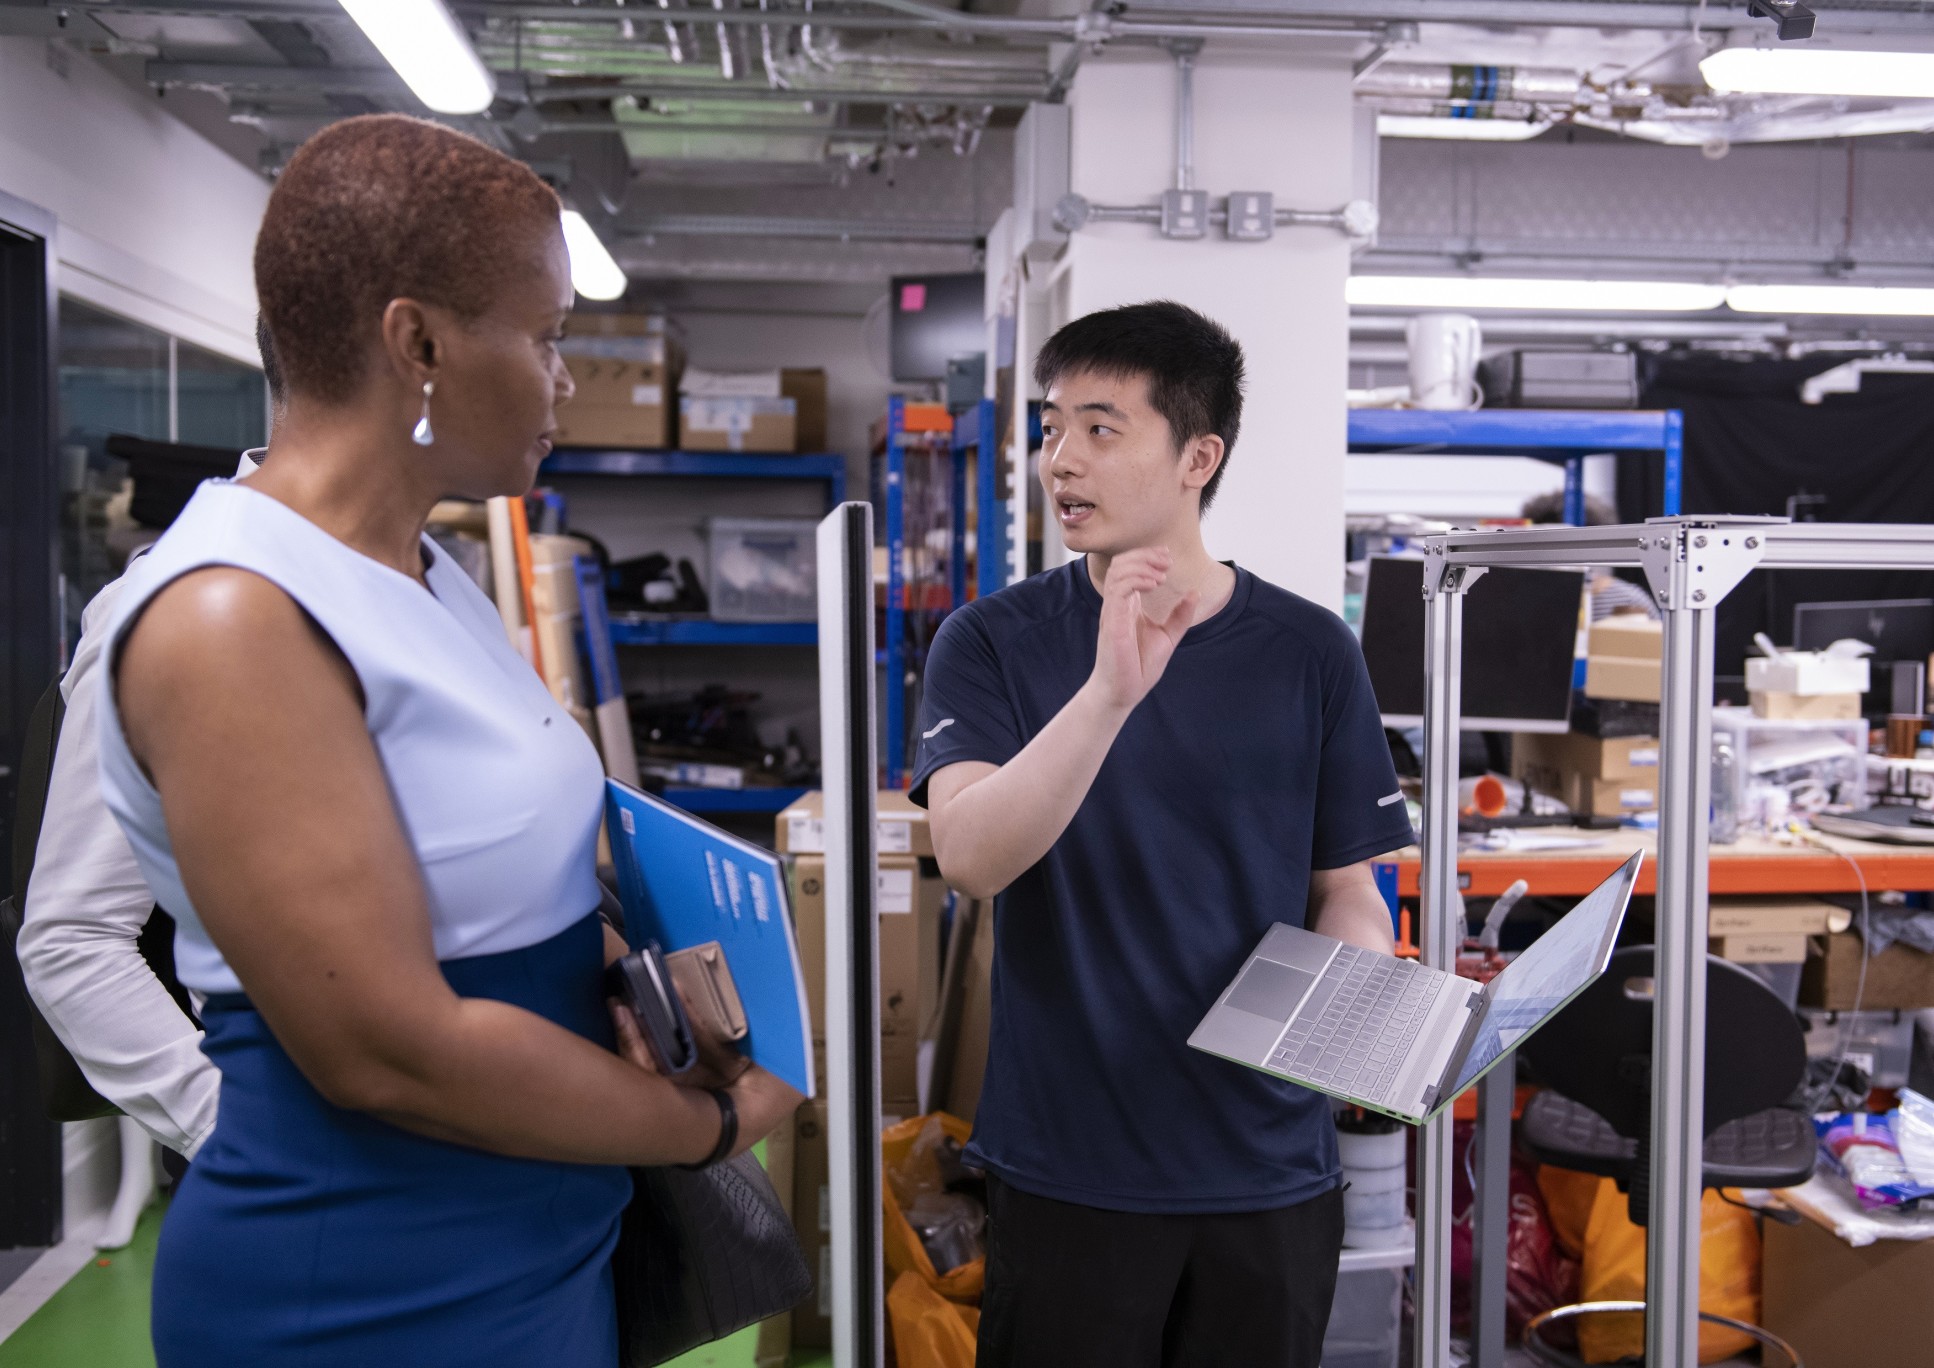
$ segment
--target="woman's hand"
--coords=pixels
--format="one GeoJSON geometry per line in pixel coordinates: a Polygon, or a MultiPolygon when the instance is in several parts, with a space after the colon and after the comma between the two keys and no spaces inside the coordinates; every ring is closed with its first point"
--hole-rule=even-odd
{"type": "Polygon", "coordinates": [[[750,1065],[741,1076],[728,1090],[737,1108],[739,1121],[738,1141],[734,1152],[740,1154],[771,1133],[804,1103],[804,1095],[758,1065],[750,1065]]]}

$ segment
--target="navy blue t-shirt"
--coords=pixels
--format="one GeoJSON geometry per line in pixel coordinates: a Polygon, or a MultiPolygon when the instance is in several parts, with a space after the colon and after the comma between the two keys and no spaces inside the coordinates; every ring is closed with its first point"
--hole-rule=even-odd
{"type": "MultiPolygon", "coordinates": [[[[1329,1104],[1320,1094],[1189,1048],[1185,1042],[1272,923],[1305,924],[1311,870],[1342,867],[1406,845],[1413,839],[1359,647],[1336,615],[1239,569],[1231,602],[1185,635],[1157,686],[1129,717],[1066,832],[997,899],[990,1052],[969,1158],[1024,1192],[1091,1206],[1133,1212],[1247,1212],[1292,1205],[1334,1188],[1340,1177],[1329,1104]]],[[[955,762],[1007,763],[1060,711],[1093,672],[1101,602],[1080,560],[971,603],[944,621],[927,659],[912,798],[925,805],[928,778],[955,762]]]]}

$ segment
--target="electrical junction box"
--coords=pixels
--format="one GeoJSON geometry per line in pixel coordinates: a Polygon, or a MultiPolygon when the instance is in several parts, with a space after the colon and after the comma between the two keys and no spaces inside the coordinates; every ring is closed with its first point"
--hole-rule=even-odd
{"type": "Polygon", "coordinates": [[[1014,248],[1033,261],[1047,261],[1058,255],[1067,242],[1067,233],[1053,225],[1056,204],[1070,192],[1071,109],[1066,105],[1037,103],[1028,105],[1016,128],[1014,160],[1014,248]]]}
{"type": "Polygon", "coordinates": [[[1273,193],[1267,192],[1248,192],[1234,191],[1227,198],[1226,236],[1233,241],[1266,241],[1273,237],[1274,219],[1273,193]]]}
{"type": "Polygon", "coordinates": [[[1160,230],[1163,237],[1177,239],[1198,239],[1206,236],[1209,216],[1208,191],[1171,189],[1162,193],[1160,230]]]}

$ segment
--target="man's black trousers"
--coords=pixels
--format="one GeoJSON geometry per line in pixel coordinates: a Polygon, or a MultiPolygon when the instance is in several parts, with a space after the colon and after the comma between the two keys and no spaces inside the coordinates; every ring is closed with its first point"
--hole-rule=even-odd
{"type": "Polygon", "coordinates": [[[1153,1215],[1097,1209],[1023,1193],[990,1176],[987,1279],[979,1331],[978,1368],[1318,1368],[1335,1286],[1343,1229],[1343,1197],[1338,1189],[1295,1206],[1262,1212],[1214,1215],[1153,1215]]]}

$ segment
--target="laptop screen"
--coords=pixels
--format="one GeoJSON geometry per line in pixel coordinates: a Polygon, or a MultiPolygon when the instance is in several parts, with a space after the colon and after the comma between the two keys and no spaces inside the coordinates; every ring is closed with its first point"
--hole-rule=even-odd
{"type": "Polygon", "coordinates": [[[1639,865],[1635,856],[1570,910],[1526,950],[1519,954],[1489,985],[1490,1004],[1453,1086],[1442,1095],[1451,1098],[1464,1091],[1501,1055],[1555,1013],[1602,972],[1609,959],[1639,865]]]}

